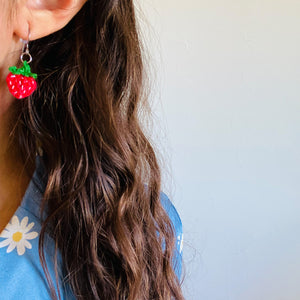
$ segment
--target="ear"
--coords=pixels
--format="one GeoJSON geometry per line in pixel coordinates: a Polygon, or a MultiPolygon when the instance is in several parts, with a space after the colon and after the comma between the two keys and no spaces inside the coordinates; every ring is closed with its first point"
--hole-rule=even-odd
{"type": "Polygon", "coordinates": [[[44,37],[61,29],[77,14],[87,0],[20,0],[17,5],[17,17],[15,23],[14,34],[26,41],[28,37],[28,30],[30,27],[30,41],[44,37]]]}

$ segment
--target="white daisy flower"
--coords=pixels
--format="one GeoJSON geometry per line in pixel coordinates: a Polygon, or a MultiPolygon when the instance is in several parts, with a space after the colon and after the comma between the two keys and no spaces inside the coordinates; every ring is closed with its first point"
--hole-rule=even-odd
{"type": "Polygon", "coordinates": [[[0,242],[0,248],[8,246],[6,252],[9,253],[16,248],[18,255],[23,255],[25,252],[25,247],[31,250],[32,246],[31,243],[28,242],[28,240],[32,240],[38,236],[38,233],[34,231],[29,232],[35,224],[34,222],[28,223],[28,216],[24,217],[20,223],[18,217],[14,215],[12,218],[10,223],[8,223],[4,230],[0,233],[0,238],[7,238],[0,242]]]}

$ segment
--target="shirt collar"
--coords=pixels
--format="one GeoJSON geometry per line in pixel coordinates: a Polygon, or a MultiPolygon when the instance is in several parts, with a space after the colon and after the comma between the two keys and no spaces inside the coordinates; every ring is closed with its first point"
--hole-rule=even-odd
{"type": "MultiPolygon", "coordinates": [[[[41,209],[41,201],[46,187],[47,179],[47,174],[45,166],[43,160],[43,156],[37,155],[35,159],[35,170],[24,195],[20,206],[25,209],[29,211],[36,217],[41,220],[40,207],[41,209]]],[[[43,220],[46,216],[47,210],[45,210],[43,216],[43,220]]]]}

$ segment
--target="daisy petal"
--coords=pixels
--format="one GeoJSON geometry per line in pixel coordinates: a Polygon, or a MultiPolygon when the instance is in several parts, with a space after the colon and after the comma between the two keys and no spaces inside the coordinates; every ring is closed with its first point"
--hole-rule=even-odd
{"type": "Polygon", "coordinates": [[[32,222],[29,224],[28,225],[23,231],[23,233],[26,233],[31,230],[35,223],[33,222],[32,222]]]}
{"type": "Polygon", "coordinates": [[[23,255],[25,252],[25,248],[24,243],[19,243],[17,246],[17,251],[18,255],[23,255]]]}
{"type": "Polygon", "coordinates": [[[27,225],[28,221],[28,217],[27,216],[23,218],[20,225],[22,228],[22,229],[26,229],[25,228],[27,225]]]}
{"type": "Polygon", "coordinates": [[[12,240],[10,239],[12,238],[9,238],[0,242],[0,248],[4,247],[10,244],[12,240]]]}
{"type": "Polygon", "coordinates": [[[8,223],[5,228],[6,230],[10,231],[14,229],[16,227],[10,223],[8,223]]]}
{"type": "Polygon", "coordinates": [[[19,223],[20,225],[18,217],[14,215],[11,220],[11,224],[14,226],[18,226],[19,227],[20,226],[19,223]]]}
{"type": "Polygon", "coordinates": [[[38,234],[37,232],[31,232],[29,233],[24,235],[24,239],[29,239],[30,240],[35,238],[39,235],[38,234]]]}
{"type": "Polygon", "coordinates": [[[31,243],[30,243],[26,240],[24,240],[24,246],[29,249],[33,248],[32,247],[31,243]]]}
{"type": "Polygon", "coordinates": [[[0,235],[1,238],[8,238],[12,236],[12,233],[7,230],[3,230],[1,234],[0,235]]]}
{"type": "Polygon", "coordinates": [[[10,242],[12,243],[10,243],[8,248],[7,249],[7,253],[10,253],[13,249],[14,251],[15,246],[16,248],[17,243],[13,241],[10,242]]]}

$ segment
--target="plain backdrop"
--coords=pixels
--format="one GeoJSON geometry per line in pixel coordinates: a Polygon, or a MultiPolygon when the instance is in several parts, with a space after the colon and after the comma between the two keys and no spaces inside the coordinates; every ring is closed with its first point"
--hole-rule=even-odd
{"type": "Polygon", "coordinates": [[[155,80],[152,95],[158,148],[162,148],[164,164],[169,165],[164,174],[164,188],[177,208],[183,222],[185,275],[183,287],[186,300],[300,300],[300,61],[300,0],[184,0],[143,0],[138,2],[145,16],[141,19],[155,70],[152,75],[155,80]]]}

